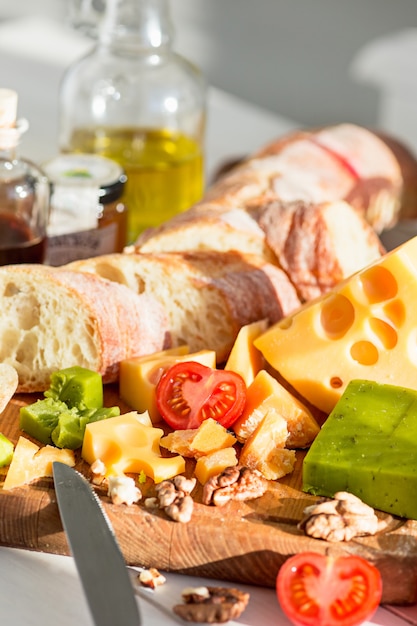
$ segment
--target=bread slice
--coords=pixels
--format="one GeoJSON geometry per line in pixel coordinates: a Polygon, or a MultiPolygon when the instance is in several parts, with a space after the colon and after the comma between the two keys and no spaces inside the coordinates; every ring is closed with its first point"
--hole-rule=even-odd
{"type": "Polygon", "coordinates": [[[167,312],[169,319],[169,327],[174,345],[188,344],[192,353],[206,348],[215,351],[219,364],[226,360],[241,327],[254,321],[266,319],[270,325],[301,306],[295,290],[284,272],[279,268],[254,255],[245,255],[237,252],[191,251],[186,252],[113,254],[73,262],[65,267],[82,272],[90,272],[127,286],[136,293],[146,294],[157,299],[167,312]]]}
{"type": "Polygon", "coordinates": [[[265,234],[258,224],[245,209],[237,207],[231,207],[210,203],[201,203],[155,228],[146,230],[138,239],[134,246],[127,250],[141,252],[141,253],[196,250],[214,250],[223,252],[233,250],[257,255],[272,263],[278,263],[275,255],[266,242],[265,234]]]}
{"type": "Polygon", "coordinates": [[[19,378],[17,392],[29,392],[42,391],[49,387],[51,372],[69,366],[78,365],[97,371],[103,376],[103,382],[112,382],[117,380],[120,361],[128,357],[150,353],[167,347],[170,341],[165,314],[160,304],[147,294],[137,295],[127,288],[96,276],[35,265],[13,265],[0,267],[0,361],[15,368],[19,378]]]}
{"type": "Polygon", "coordinates": [[[293,202],[289,203],[275,202],[252,208],[253,215],[265,233],[267,243],[276,256],[280,265],[285,271],[296,288],[301,301],[307,302],[329,291],[341,281],[379,258],[385,250],[378,236],[366,220],[350,205],[344,201],[315,204],[307,204],[303,202],[293,202]]]}

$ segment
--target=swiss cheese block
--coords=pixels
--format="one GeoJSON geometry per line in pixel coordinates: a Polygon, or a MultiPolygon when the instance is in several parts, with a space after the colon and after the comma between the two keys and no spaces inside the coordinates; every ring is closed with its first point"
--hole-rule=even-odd
{"type": "Polygon", "coordinates": [[[417,520],[417,391],[406,388],[378,383],[371,381],[355,380],[350,382],[341,398],[327,419],[303,461],[303,490],[312,494],[333,497],[337,491],[351,492],[370,506],[388,513],[417,520]]]}
{"type": "Polygon", "coordinates": [[[169,458],[162,458],[160,450],[160,440],[164,433],[162,429],[155,428],[149,424],[147,413],[145,421],[139,413],[131,412],[120,416],[92,423],[87,424],[82,447],[82,456],[90,465],[99,460],[103,462],[106,469],[105,475],[120,475],[126,473],[138,473],[142,471],[156,483],[173,477],[185,471],[185,461],[180,455],[169,458]]]}
{"type": "Polygon", "coordinates": [[[417,386],[417,236],[343,282],[326,295],[303,307],[294,314],[282,320],[255,340],[255,346],[261,351],[268,363],[306,399],[324,412],[329,414],[352,379],[368,379],[382,383],[403,385],[412,388],[417,386]]]}
{"type": "Polygon", "coordinates": [[[283,387],[270,373],[262,369],[257,374],[247,390],[247,400],[243,413],[233,425],[232,428],[240,441],[246,440],[255,430],[268,413],[273,413],[285,419],[288,430],[288,438],[285,445],[289,448],[300,448],[307,447],[313,440],[319,431],[319,426],[308,408],[283,387]]]}
{"type": "Polygon", "coordinates": [[[153,424],[162,420],[157,408],[155,391],[157,384],[163,372],[178,361],[195,361],[212,368],[216,368],[216,352],[211,350],[204,350],[190,354],[188,346],[183,346],[146,356],[127,359],[120,363],[119,386],[120,397],[132,408],[141,413],[148,411],[153,424]]]}
{"type": "Polygon", "coordinates": [[[226,370],[231,370],[240,374],[248,387],[252,383],[256,375],[265,365],[263,356],[253,343],[257,337],[266,331],[268,325],[266,320],[260,320],[244,326],[239,331],[224,368],[226,370]]]}

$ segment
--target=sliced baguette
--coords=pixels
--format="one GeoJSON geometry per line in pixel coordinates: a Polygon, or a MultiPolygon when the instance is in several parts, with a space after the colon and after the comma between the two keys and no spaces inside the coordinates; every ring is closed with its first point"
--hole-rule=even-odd
{"type": "Polygon", "coordinates": [[[328,291],[340,281],[381,256],[385,250],[378,236],[370,224],[350,205],[343,201],[337,201],[313,204],[302,201],[284,202],[274,200],[267,202],[264,198],[247,203],[245,211],[212,205],[209,212],[204,211],[202,205],[164,224],[140,246],[132,246],[132,250],[143,252],[176,250],[207,249],[228,251],[237,249],[244,253],[257,252],[266,262],[274,264],[284,270],[295,288],[301,301],[306,302],[328,291]],[[236,224],[245,223],[251,227],[246,230],[234,227],[229,216],[238,212],[246,217],[236,224]]]}
{"type": "Polygon", "coordinates": [[[103,377],[103,383],[117,381],[120,360],[132,356],[150,353],[167,347],[170,341],[164,310],[149,294],[138,295],[125,287],[103,279],[97,276],[49,268],[39,265],[18,265],[0,267],[0,361],[12,366],[18,373],[18,392],[44,391],[49,385],[51,372],[68,366],[79,365],[99,372],[103,377]]]}
{"type": "Polygon", "coordinates": [[[174,345],[188,344],[191,352],[207,349],[215,350],[219,364],[226,360],[241,327],[254,321],[266,319],[270,325],[301,306],[295,290],[284,272],[276,266],[266,262],[258,256],[241,254],[237,252],[194,251],[190,252],[113,254],[74,262],[64,267],[81,272],[90,272],[127,286],[136,293],[147,294],[157,299],[167,312],[169,319],[169,327],[174,345]]]}
{"type": "Polygon", "coordinates": [[[393,226],[397,221],[401,207],[405,181],[399,160],[391,145],[377,134],[363,127],[348,123],[306,131],[291,133],[267,145],[251,158],[260,164],[265,160],[275,162],[276,170],[273,184],[276,194],[276,199],[287,201],[300,200],[323,202],[335,200],[344,200],[350,203],[372,226],[377,233],[393,226]]]}

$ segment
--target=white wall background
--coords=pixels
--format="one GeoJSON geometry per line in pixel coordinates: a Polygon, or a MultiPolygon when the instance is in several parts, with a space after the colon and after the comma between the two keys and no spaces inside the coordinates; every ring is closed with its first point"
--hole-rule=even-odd
{"type": "MultiPolygon", "coordinates": [[[[203,68],[211,84],[276,113],[290,118],[300,125],[313,125],[349,121],[371,126],[377,125],[380,94],[375,86],[356,82],[351,76],[350,67],[358,51],[368,42],[378,37],[417,25],[417,0],[170,0],[176,27],[176,47],[203,68]]],[[[60,55],[60,42],[43,39],[42,45],[27,51],[25,58],[20,58],[18,41],[12,54],[8,54],[5,47],[10,20],[35,16],[47,16],[64,23],[68,0],[0,0],[0,85],[16,87],[22,94],[21,109],[31,119],[31,109],[39,116],[45,108],[44,124],[55,124],[55,98],[66,55],[60,55]],[[44,56],[41,74],[32,70],[40,53],[44,56]],[[50,101],[45,105],[45,94],[50,101]]],[[[408,78],[417,92],[417,72],[408,78]]]]}
{"type": "MultiPolygon", "coordinates": [[[[377,120],[378,94],[375,88],[355,82],[350,75],[349,69],[356,54],[369,41],[390,33],[417,26],[417,0],[171,0],[174,14],[177,20],[178,44],[186,51],[193,54],[205,69],[212,83],[237,95],[308,125],[323,124],[347,120],[373,125],[377,120]]],[[[417,89],[417,75],[409,77],[417,89]]]]}

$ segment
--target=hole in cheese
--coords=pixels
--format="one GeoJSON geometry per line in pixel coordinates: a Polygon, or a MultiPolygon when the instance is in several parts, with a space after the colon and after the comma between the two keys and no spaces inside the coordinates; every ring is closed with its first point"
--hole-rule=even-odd
{"type": "Polygon", "coordinates": [[[383,312],[386,316],[396,328],[400,328],[405,322],[406,314],[404,302],[399,299],[395,299],[386,303],[383,308],[383,312]]]}
{"type": "Polygon", "coordinates": [[[388,269],[382,266],[375,266],[363,272],[359,278],[363,291],[367,298],[370,304],[380,303],[393,298],[398,294],[398,286],[396,278],[393,275],[388,269]]]}
{"type": "Polygon", "coordinates": [[[385,349],[392,349],[396,346],[398,339],[397,333],[394,328],[384,321],[380,319],[376,318],[370,318],[369,323],[370,327],[372,331],[381,342],[381,343],[385,349]]]}
{"type": "Polygon", "coordinates": [[[353,323],[355,315],[354,307],[347,297],[338,294],[333,294],[324,302],[321,310],[320,317],[321,326],[329,339],[340,339],[349,330],[353,323]]]}
{"type": "Polygon", "coordinates": [[[362,365],[373,365],[378,362],[379,354],[377,348],[371,342],[367,341],[358,341],[352,345],[350,351],[351,355],[354,360],[362,365]]]}
{"type": "Polygon", "coordinates": [[[338,389],[342,387],[343,386],[343,382],[341,378],[339,377],[332,377],[330,380],[330,384],[331,388],[336,389],[338,389]]]}

